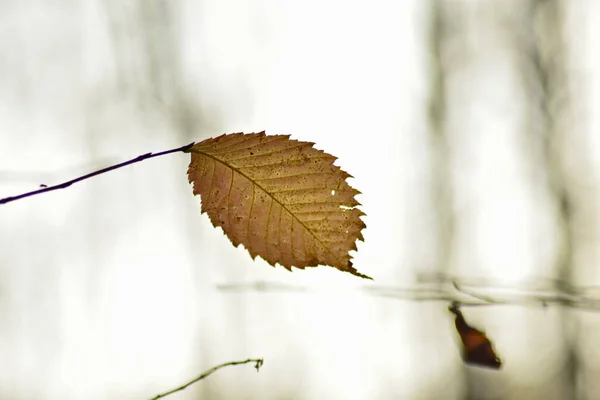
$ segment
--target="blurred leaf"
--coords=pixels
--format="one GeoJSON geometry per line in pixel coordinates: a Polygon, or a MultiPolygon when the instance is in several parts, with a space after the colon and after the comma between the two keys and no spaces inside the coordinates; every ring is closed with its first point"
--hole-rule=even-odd
{"type": "Polygon", "coordinates": [[[356,250],[356,240],[364,240],[361,231],[366,226],[360,218],[364,213],[356,207],[360,204],[353,197],[360,192],[349,186],[345,179],[351,176],[333,164],[337,157],[313,148],[314,143],[291,140],[288,135],[267,135],[261,132],[249,134],[239,133],[223,135],[196,144],[190,149],[191,161],[188,171],[189,182],[193,184],[193,193],[201,195],[201,211],[207,213],[214,226],[220,226],[235,247],[242,243],[253,258],[260,256],[272,265],[278,263],[288,269],[327,265],[363,278],[372,279],[358,272],[352,265],[349,250],[356,250]]]}
{"type": "Polygon", "coordinates": [[[459,308],[459,304],[454,301],[448,309],[456,315],[455,321],[455,325],[461,339],[463,347],[462,352],[462,357],[465,363],[471,365],[496,369],[501,369],[502,362],[495,353],[491,342],[483,332],[472,327],[466,322],[459,308]]]}

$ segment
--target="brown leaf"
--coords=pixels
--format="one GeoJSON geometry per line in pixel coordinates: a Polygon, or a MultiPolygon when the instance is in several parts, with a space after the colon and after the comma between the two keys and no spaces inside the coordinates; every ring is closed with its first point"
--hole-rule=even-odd
{"type": "Polygon", "coordinates": [[[272,265],[278,263],[288,269],[328,265],[363,278],[372,279],[353,268],[349,251],[356,250],[356,240],[364,240],[361,231],[366,226],[360,218],[364,213],[355,207],[361,205],[353,197],[360,192],[348,185],[345,179],[351,176],[333,164],[337,158],[313,147],[314,143],[291,140],[288,135],[267,135],[263,132],[247,134],[241,133],[228,134],[202,141],[191,148],[191,161],[188,171],[189,182],[193,184],[193,193],[201,195],[201,213],[207,213],[213,225],[221,227],[234,246],[243,245],[253,258],[260,256],[272,265]]]}
{"type": "Polygon", "coordinates": [[[463,347],[462,354],[463,361],[467,364],[494,369],[500,369],[502,365],[502,361],[495,353],[491,342],[483,332],[469,325],[464,318],[458,303],[454,302],[450,305],[449,310],[456,315],[455,324],[457,330],[461,338],[463,347]]]}

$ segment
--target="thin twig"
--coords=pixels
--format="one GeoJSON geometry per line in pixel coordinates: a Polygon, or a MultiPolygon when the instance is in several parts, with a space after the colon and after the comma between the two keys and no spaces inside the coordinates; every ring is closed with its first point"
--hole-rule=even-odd
{"type": "MultiPolygon", "coordinates": [[[[593,288],[573,288],[569,287],[567,291],[557,288],[537,289],[527,290],[523,288],[516,288],[502,287],[506,289],[512,289],[511,293],[499,293],[495,296],[487,296],[477,293],[454,280],[450,282],[454,292],[447,286],[420,286],[408,288],[390,286],[364,285],[348,288],[330,288],[321,289],[314,287],[287,285],[282,283],[265,281],[222,284],[217,285],[217,290],[229,292],[245,292],[249,291],[264,292],[283,292],[303,294],[319,294],[334,295],[347,294],[351,295],[360,293],[378,297],[392,298],[418,302],[431,301],[459,303],[463,307],[502,306],[510,305],[519,306],[547,307],[553,304],[586,311],[600,312],[600,299],[589,296],[586,292],[593,288]],[[465,296],[471,297],[469,301],[465,296]]],[[[478,288],[498,289],[493,285],[481,286],[478,288]]]]}
{"type": "Polygon", "coordinates": [[[471,291],[464,288],[455,281],[452,281],[452,284],[455,289],[460,292],[470,296],[486,303],[493,303],[497,302],[497,300],[492,298],[491,297],[482,295],[471,291]]]}
{"type": "Polygon", "coordinates": [[[207,377],[216,371],[224,367],[228,366],[245,364],[253,362],[255,363],[255,367],[258,373],[260,367],[263,365],[264,361],[261,357],[261,359],[249,359],[242,361],[234,361],[221,364],[214,367],[206,371],[196,378],[176,388],[163,393],[159,394],[150,400],[156,400],[167,396],[177,392],[185,389],[189,386],[207,377]]]}
{"type": "Polygon", "coordinates": [[[90,178],[125,166],[140,162],[144,160],[177,152],[184,152],[190,149],[195,143],[191,143],[177,148],[156,153],[147,153],[130,160],[114,165],[96,171],[57,185],[43,187],[37,190],[28,192],[18,195],[0,199],[0,205],[43,193],[66,188],[73,184],[90,178]]]}

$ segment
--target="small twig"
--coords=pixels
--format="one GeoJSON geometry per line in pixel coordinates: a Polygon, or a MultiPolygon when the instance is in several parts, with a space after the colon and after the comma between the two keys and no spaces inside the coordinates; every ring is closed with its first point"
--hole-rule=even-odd
{"type": "MultiPolygon", "coordinates": [[[[504,306],[508,305],[541,307],[545,308],[553,304],[594,312],[600,311],[600,299],[587,296],[581,291],[598,288],[570,288],[566,291],[554,288],[549,288],[544,291],[538,290],[527,290],[521,289],[509,296],[485,296],[468,289],[454,280],[450,282],[452,286],[459,294],[453,293],[445,286],[405,288],[401,287],[370,285],[363,285],[352,288],[329,288],[321,289],[308,287],[287,285],[282,283],[265,281],[217,285],[217,290],[233,292],[255,291],[260,292],[288,292],[308,294],[347,294],[360,293],[378,297],[392,298],[420,302],[431,301],[459,303],[463,307],[504,306]],[[470,296],[471,300],[465,300],[464,295],[470,296]]],[[[492,284],[488,288],[495,289],[492,284]]],[[[507,287],[503,289],[511,289],[507,287]]]]}
{"type": "Polygon", "coordinates": [[[144,160],[169,154],[177,152],[184,152],[190,149],[195,143],[191,143],[177,148],[156,153],[147,153],[130,160],[98,170],[63,183],[51,186],[41,185],[43,187],[37,190],[28,192],[18,195],[0,199],[0,205],[4,204],[32,196],[52,191],[69,187],[73,184],[90,178],[125,166],[140,162],[144,160]]]}
{"type": "Polygon", "coordinates": [[[452,281],[452,284],[455,289],[460,292],[476,299],[481,301],[485,303],[498,303],[498,300],[490,297],[479,294],[476,293],[466,289],[459,285],[456,281],[452,281]]]}
{"type": "Polygon", "coordinates": [[[189,386],[207,377],[216,371],[224,367],[228,366],[245,364],[253,362],[255,363],[255,367],[258,373],[260,367],[263,365],[264,361],[261,357],[261,359],[249,359],[242,361],[234,361],[221,364],[214,367],[206,371],[196,378],[176,388],[163,393],[159,394],[150,400],[156,400],[167,396],[177,392],[185,389],[189,386]]]}
{"type": "Polygon", "coordinates": [[[218,284],[216,288],[220,291],[231,292],[243,292],[247,291],[268,292],[272,292],[337,295],[346,294],[350,295],[355,294],[364,294],[379,297],[402,299],[413,301],[437,301],[446,302],[457,301],[466,306],[493,305],[487,302],[477,301],[466,301],[440,288],[423,287],[415,288],[390,287],[374,285],[363,285],[350,288],[334,288],[330,287],[322,288],[292,285],[278,282],[262,281],[256,281],[254,282],[240,283],[218,284]]]}

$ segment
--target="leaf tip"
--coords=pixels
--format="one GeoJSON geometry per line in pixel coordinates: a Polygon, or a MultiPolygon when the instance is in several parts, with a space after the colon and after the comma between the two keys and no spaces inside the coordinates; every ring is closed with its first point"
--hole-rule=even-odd
{"type": "Polygon", "coordinates": [[[348,261],[348,263],[346,271],[356,276],[361,278],[370,280],[374,280],[373,278],[367,275],[361,273],[356,269],[353,267],[353,263],[350,261],[348,261]]]}

